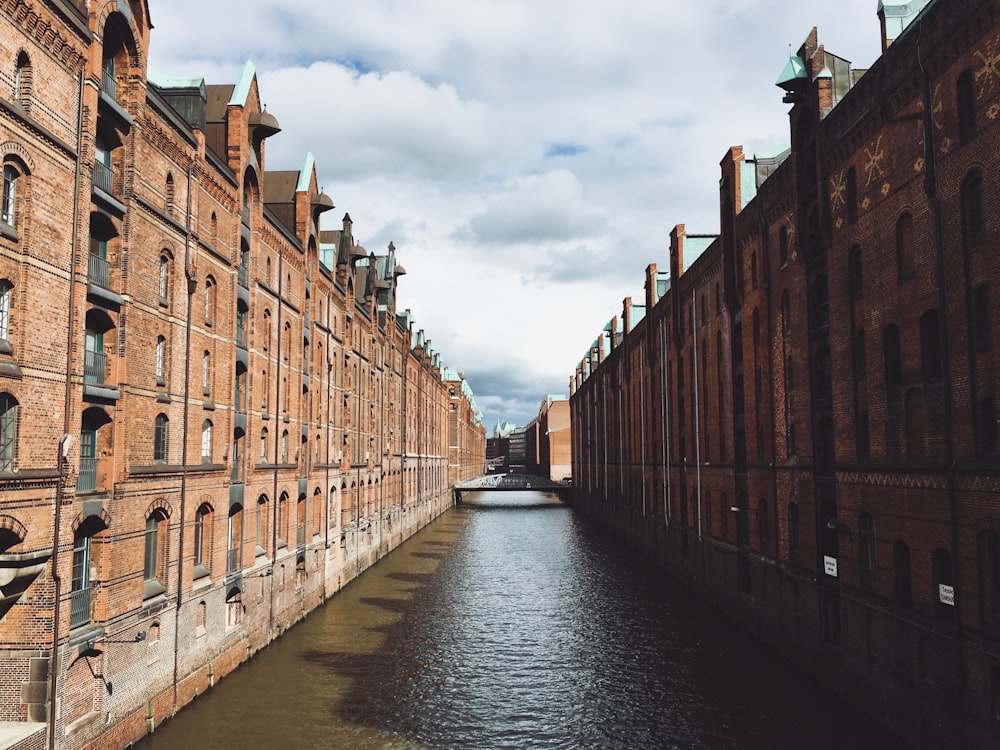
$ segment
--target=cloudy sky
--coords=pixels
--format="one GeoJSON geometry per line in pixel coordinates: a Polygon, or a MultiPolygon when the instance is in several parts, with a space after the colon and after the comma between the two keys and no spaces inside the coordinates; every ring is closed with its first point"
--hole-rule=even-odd
{"type": "Polygon", "coordinates": [[[743,144],[748,154],[768,152],[787,138],[787,109],[773,81],[814,25],[827,49],[866,69],[881,51],[876,0],[840,0],[824,3],[775,0],[389,0],[290,2],[275,0],[149,0],[153,26],[149,63],[166,75],[203,77],[208,84],[234,83],[246,59],[256,66],[262,99],[284,129],[268,142],[267,169],[298,169],[308,151],[315,155],[320,184],[338,207],[324,216],[324,228],[337,228],[344,212],[350,212],[359,242],[379,254],[392,240],[409,274],[400,279],[399,308],[409,308],[446,364],[465,373],[490,431],[500,419],[524,426],[547,394],[567,394],[574,367],[627,295],[641,301],[645,266],[666,264],[670,229],[684,223],[690,233],[716,233],[719,163],[729,146],[743,144]]]}

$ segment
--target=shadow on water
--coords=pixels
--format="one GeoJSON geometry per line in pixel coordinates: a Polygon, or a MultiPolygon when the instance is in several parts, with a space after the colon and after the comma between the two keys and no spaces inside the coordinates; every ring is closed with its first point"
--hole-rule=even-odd
{"type": "Polygon", "coordinates": [[[462,505],[426,528],[257,657],[139,746],[144,750],[238,747],[242,750],[270,750],[294,737],[297,746],[313,748],[469,748],[644,748],[772,750],[896,750],[900,746],[855,711],[617,542],[608,540],[579,517],[536,493],[495,493],[515,496],[462,505]]]}

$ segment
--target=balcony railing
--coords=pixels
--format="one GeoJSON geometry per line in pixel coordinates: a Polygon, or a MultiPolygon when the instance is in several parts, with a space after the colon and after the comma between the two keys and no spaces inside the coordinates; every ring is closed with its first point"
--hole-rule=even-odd
{"type": "Polygon", "coordinates": [[[71,629],[89,623],[91,619],[91,588],[88,587],[83,589],[77,590],[71,592],[71,629]]]}
{"type": "Polygon", "coordinates": [[[104,289],[110,289],[110,265],[109,261],[91,252],[88,258],[88,281],[104,289]]]}
{"type": "Polygon", "coordinates": [[[102,71],[101,90],[113,99],[117,101],[117,82],[112,74],[107,71],[102,71]]]}
{"type": "Polygon", "coordinates": [[[111,167],[100,161],[96,161],[94,166],[93,177],[93,184],[109,195],[114,196],[114,173],[111,167]]]}
{"type": "Polygon", "coordinates": [[[107,356],[99,352],[88,350],[85,353],[84,374],[86,383],[99,384],[104,384],[106,380],[107,366],[107,356]]]}
{"type": "Polygon", "coordinates": [[[227,550],[227,572],[231,573],[240,570],[240,549],[238,548],[227,550]]]}
{"type": "Polygon", "coordinates": [[[80,462],[80,468],[77,481],[77,490],[81,492],[94,492],[97,488],[97,473],[98,459],[93,457],[81,457],[80,462]]]}

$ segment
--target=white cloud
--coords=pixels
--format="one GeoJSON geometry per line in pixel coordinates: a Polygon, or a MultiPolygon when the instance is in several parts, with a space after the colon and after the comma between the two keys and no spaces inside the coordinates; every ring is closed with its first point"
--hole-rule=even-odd
{"type": "Polygon", "coordinates": [[[307,151],[314,153],[320,182],[339,209],[324,216],[324,228],[334,228],[347,210],[365,247],[379,253],[391,239],[408,271],[400,286],[400,306],[410,308],[448,364],[466,372],[490,426],[500,418],[525,424],[546,394],[564,392],[580,357],[612,314],[620,313],[623,296],[642,297],[644,267],[666,262],[669,230],[681,222],[692,232],[718,231],[718,165],[730,145],[746,144],[749,153],[770,148],[788,136],[788,122],[775,77],[815,24],[827,49],[866,68],[879,54],[879,29],[874,0],[844,0],[823,5],[765,0],[685,0],[657,4],[642,0],[581,4],[567,0],[368,0],[362,3],[341,0],[293,5],[272,0],[152,1],[151,63],[168,75],[205,76],[207,83],[233,83],[246,58],[257,66],[261,96],[284,129],[267,143],[267,169],[297,169],[307,151]]]}

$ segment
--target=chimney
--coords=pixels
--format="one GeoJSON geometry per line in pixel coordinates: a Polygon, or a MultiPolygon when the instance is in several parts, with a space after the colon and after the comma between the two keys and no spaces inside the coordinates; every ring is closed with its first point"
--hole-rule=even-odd
{"type": "Polygon", "coordinates": [[[924,8],[930,0],[880,0],[877,13],[880,20],[882,39],[882,53],[897,39],[924,8]]]}

